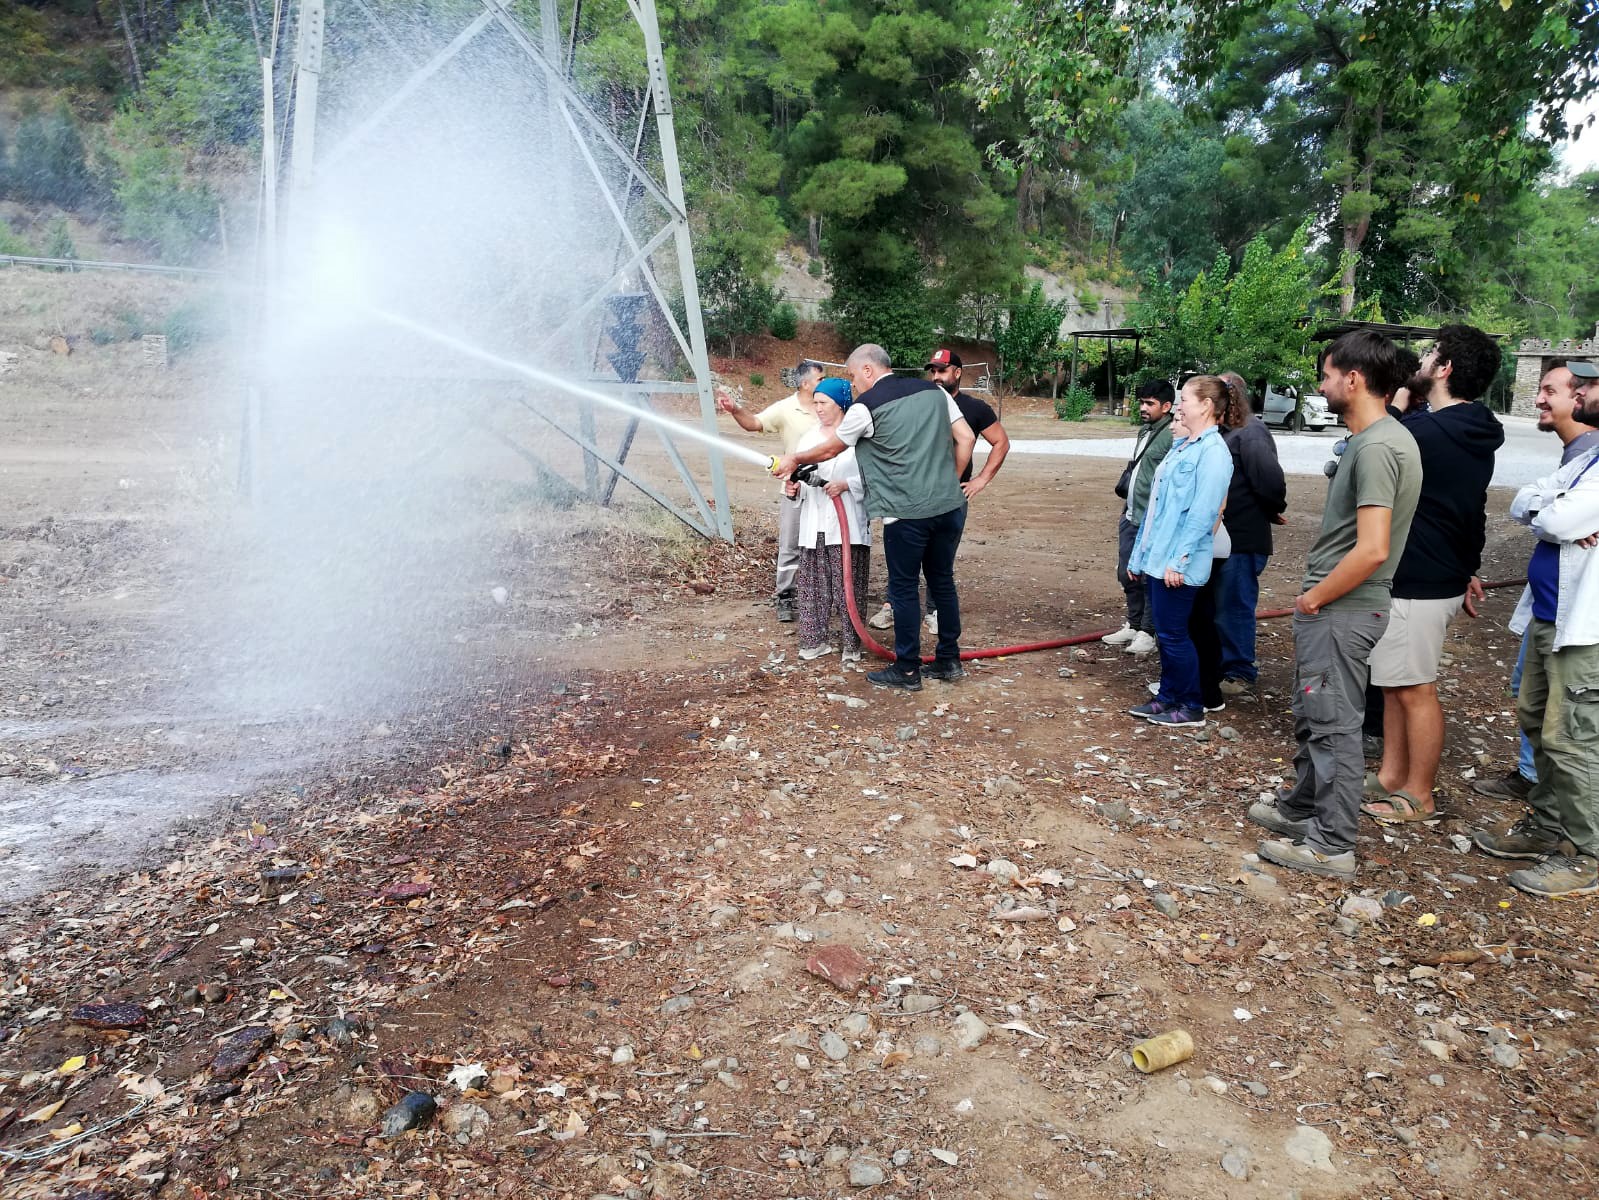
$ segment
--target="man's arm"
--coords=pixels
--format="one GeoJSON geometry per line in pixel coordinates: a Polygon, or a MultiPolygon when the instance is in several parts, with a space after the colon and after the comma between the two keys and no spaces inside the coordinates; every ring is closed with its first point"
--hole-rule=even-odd
{"type": "Polygon", "coordinates": [[[1256,496],[1262,510],[1269,517],[1275,517],[1284,512],[1287,506],[1286,479],[1269,433],[1263,424],[1258,427],[1261,435],[1252,436],[1250,430],[1241,437],[1239,448],[1240,465],[1246,480],[1256,496]]]}
{"type": "Polygon", "coordinates": [[[952,421],[951,430],[954,440],[955,467],[957,478],[965,472],[971,460],[976,438],[966,420],[962,417],[952,421]]]}
{"type": "Polygon", "coordinates": [[[1367,505],[1357,509],[1356,543],[1323,580],[1299,596],[1296,602],[1296,611],[1313,616],[1325,605],[1342,597],[1369,578],[1389,558],[1392,510],[1385,507],[1367,505]]]}
{"type": "Polygon", "coordinates": [[[756,433],[765,431],[765,427],[759,417],[749,412],[726,390],[717,390],[717,406],[721,411],[730,415],[741,428],[748,432],[756,433]]]}
{"type": "Polygon", "coordinates": [[[775,461],[771,471],[774,476],[785,479],[799,466],[827,461],[834,458],[849,447],[834,433],[817,446],[795,454],[783,456],[775,461]]]}
{"type": "Polygon", "coordinates": [[[961,487],[968,499],[980,493],[997,474],[1010,449],[1010,439],[1000,423],[995,421],[984,428],[981,435],[991,446],[984,468],[961,487]]]}
{"type": "Polygon", "coordinates": [[[1590,470],[1576,487],[1559,491],[1545,504],[1532,514],[1529,523],[1533,531],[1545,541],[1564,543],[1581,541],[1599,530],[1599,470],[1590,470]]]}

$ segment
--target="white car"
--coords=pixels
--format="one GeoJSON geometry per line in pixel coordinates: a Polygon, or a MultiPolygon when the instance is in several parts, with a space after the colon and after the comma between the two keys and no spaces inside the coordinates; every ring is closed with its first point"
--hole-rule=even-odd
{"type": "Polygon", "coordinates": [[[1339,425],[1338,418],[1330,410],[1324,397],[1313,393],[1300,399],[1293,388],[1287,388],[1280,392],[1268,386],[1262,416],[1268,425],[1294,432],[1310,429],[1317,432],[1339,425]]]}

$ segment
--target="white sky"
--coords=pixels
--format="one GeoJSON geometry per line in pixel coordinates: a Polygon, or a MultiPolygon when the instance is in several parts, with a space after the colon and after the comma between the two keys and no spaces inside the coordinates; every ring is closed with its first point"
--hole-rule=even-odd
{"type": "MultiPolygon", "coordinates": [[[[1582,138],[1576,143],[1567,142],[1558,152],[1562,164],[1566,173],[1573,176],[1585,170],[1599,169],[1599,123],[1584,129],[1582,138]]],[[[1569,105],[1566,111],[1567,120],[1572,126],[1599,112],[1599,96],[1593,96],[1580,105],[1569,105]]]]}

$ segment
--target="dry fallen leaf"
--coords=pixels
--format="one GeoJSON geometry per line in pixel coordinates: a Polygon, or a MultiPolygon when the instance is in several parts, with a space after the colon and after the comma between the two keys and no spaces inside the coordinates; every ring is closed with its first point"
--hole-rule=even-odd
{"type": "Polygon", "coordinates": [[[70,1075],[83,1068],[87,1061],[86,1056],[79,1055],[69,1058],[58,1067],[57,1072],[61,1075],[70,1075]]]}
{"type": "Polygon", "coordinates": [[[65,1098],[44,1106],[21,1118],[25,1122],[42,1122],[51,1119],[64,1106],[65,1098]]]}

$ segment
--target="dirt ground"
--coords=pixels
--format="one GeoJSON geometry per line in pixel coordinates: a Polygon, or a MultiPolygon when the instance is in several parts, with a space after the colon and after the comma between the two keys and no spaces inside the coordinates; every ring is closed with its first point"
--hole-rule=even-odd
{"type": "MultiPolygon", "coordinates": [[[[735,469],[736,548],[690,539],[632,495],[612,514],[506,515],[510,606],[477,610],[457,676],[405,710],[257,724],[170,706],[171,611],[194,580],[236,412],[216,399],[227,361],[198,354],[152,383],[129,346],[78,346],[66,360],[27,346],[0,390],[0,867],[8,892],[0,940],[0,1190],[8,1197],[401,1196],[1453,1197],[1594,1196],[1599,922],[1593,902],[1537,903],[1502,884],[1505,866],[1461,849],[1462,834],[1515,814],[1471,794],[1469,778],[1505,769],[1514,754],[1508,590],[1450,632],[1442,821],[1363,834],[1354,888],[1263,867],[1243,809],[1282,780],[1290,756],[1289,635],[1282,621],[1261,626],[1262,689],[1196,733],[1164,733],[1126,718],[1154,667],[1098,646],[976,662],[963,682],[889,696],[830,659],[802,665],[769,607],[772,486],[735,469]],[[1193,1059],[1147,1077],[1130,1064],[1135,1041],[1177,1027],[1193,1035],[1193,1059]],[[438,1114],[420,1130],[383,1136],[384,1113],[411,1091],[436,1097],[438,1114]],[[1376,919],[1334,924],[1349,895],[1380,902],[1376,919]],[[81,832],[53,839],[42,812],[81,832]],[[100,803],[92,834],[71,813],[100,803]]],[[[1016,456],[973,508],[958,568],[968,644],[975,647],[1115,626],[1113,461],[1016,456]]],[[[1320,481],[1298,478],[1262,605],[1286,606],[1320,513],[1320,481]]],[[[1515,576],[1525,546],[1499,519],[1490,524],[1489,574],[1515,576]]],[[[1012,436],[1059,435],[1045,403],[1008,402],[1012,436]]],[[[38,313],[0,313],[10,350],[38,313]]]]}

